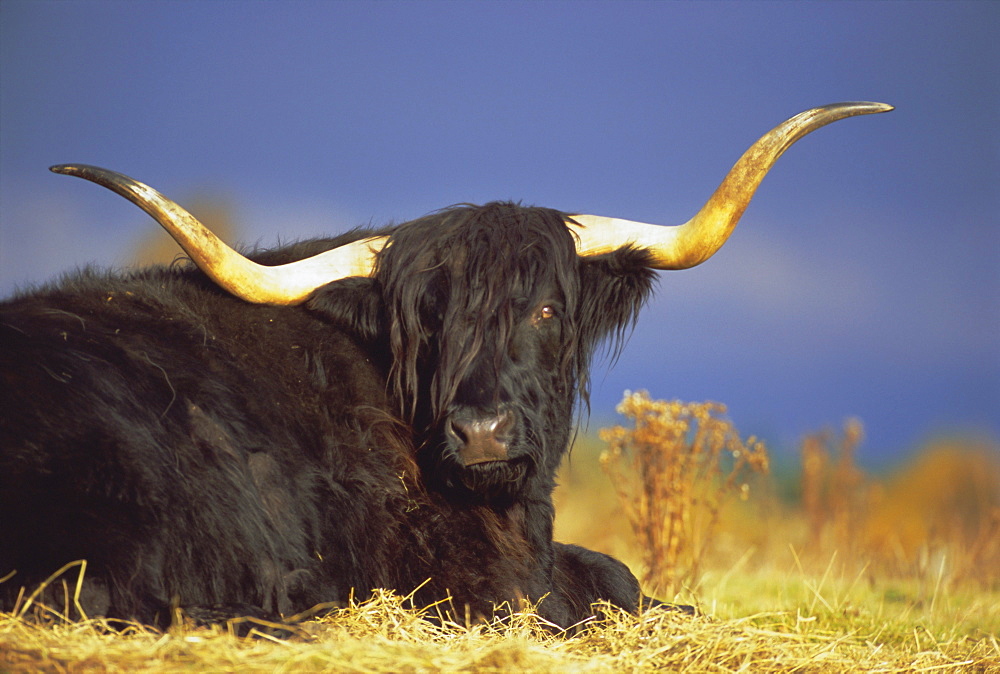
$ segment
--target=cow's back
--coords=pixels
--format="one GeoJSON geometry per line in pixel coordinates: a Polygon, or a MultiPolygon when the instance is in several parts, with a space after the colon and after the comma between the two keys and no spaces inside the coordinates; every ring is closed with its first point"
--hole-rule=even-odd
{"type": "Polygon", "coordinates": [[[4,608],[9,610],[18,586],[40,582],[67,562],[86,558],[96,612],[153,621],[169,604],[247,603],[271,612],[296,610],[315,599],[346,595],[353,584],[365,585],[364,568],[351,561],[366,558],[377,563],[382,536],[392,536],[392,509],[385,505],[405,493],[403,447],[390,441],[393,426],[385,399],[383,366],[348,332],[316,318],[303,309],[253,306],[219,293],[197,273],[158,270],[127,277],[87,273],[47,290],[24,295],[4,304],[0,321],[0,411],[0,575],[19,572],[0,588],[4,608]]]}

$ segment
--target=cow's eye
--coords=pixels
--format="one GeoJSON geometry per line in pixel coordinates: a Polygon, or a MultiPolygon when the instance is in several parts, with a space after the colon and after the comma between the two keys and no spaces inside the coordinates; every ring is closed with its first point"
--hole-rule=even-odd
{"type": "Polygon", "coordinates": [[[552,304],[544,304],[539,307],[532,318],[532,321],[536,326],[545,321],[558,317],[559,313],[557,307],[552,304]]]}

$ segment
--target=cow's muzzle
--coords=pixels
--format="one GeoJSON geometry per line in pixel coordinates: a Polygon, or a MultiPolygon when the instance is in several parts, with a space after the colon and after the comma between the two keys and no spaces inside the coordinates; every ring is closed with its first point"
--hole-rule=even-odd
{"type": "Polygon", "coordinates": [[[478,414],[468,411],[455,412],[447,419],[445,431],[449,441],[456,450],[462,464],[466,467],[488,462],[509,460],[509,445],[515,426],[515,416],[511,410],[502,410],[494,414],[478,414]]]}

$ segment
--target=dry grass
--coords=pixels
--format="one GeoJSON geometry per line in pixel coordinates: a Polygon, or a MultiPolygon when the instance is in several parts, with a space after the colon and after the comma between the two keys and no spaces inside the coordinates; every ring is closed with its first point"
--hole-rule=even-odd
{"type": "Polygon", "coordinates": [[[824,588],[800,578],[778,584],[773,576],[728,578],[725,584],[737,594],[712,600],[719,616],[691,618],[655,610],[638,617],[609,610],[609,617],[569,637],[552,634],[533,613],[518,613],[506,624],[466,626],[438,623],[425,619],[428,612],[410,609],[404,599],[382,592],[366,602],[304,625],[306,637],[282,640],[263,637],[240,639],[220,629],[176,628],[165,634],[137,627],[116,634],[99,621],[37,625],[6,615],[0,616],[0,670],[16,672],[173,672],[177,671],[250,672],[314,671],[319,672],[636,672],[653,670],[782,672],[789,671],[1000,671],[1000,644],[997,639],[996,597],[943,601],[933,615],[913,606],[863,600],[856,604],[858,590],[828,583],[824,588]],[[765,608],[763,604],[785,605],[781,609],[765,608]],[[727,617],[732,612],[746,613],[743,617],[727,617]],[[759,610],[747,611],[756,602],[759,610]]]}

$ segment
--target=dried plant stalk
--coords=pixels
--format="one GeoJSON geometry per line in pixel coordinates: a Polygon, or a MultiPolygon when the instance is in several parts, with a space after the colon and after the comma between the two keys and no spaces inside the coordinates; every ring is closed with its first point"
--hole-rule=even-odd
{"type": "Polygon", "coordinates": [[[744,442],[729,421],[723,418],[726,408],[717,402],[693,403],[652,400],[644,390],[636,393],[627,392],[617,411],[632,421],[632,427],[616,426],[601,430],[601,438],[610,445],[601,457],[601,464],[611,480],[642,552],[645,570],[642,580],[644,586],[666,597],[696,579],[717,530],[722,505],[734,496],[749,497],[749,473],[768,471],[768,457],[764,445],[752,437],[744,442]]]}
{"type": "Polygon", "coordinates": [[[830,546],[842,556],[857,557],[860,529],[870,505],[871,481],[857,465],[855,457],[864,436],[864,426],[858,418],[848,418],[844,423],[842,435],[838,438],[829,429],[807,435],[802,442],[802,502],[809,525],[810,535],[809,547],[812,552],[822,554],[830,546]],[[828,528],[833,540],[824,540],[828,528]],[[836,461],[832,460],[831,455],[835,455],[836,461]]]}

